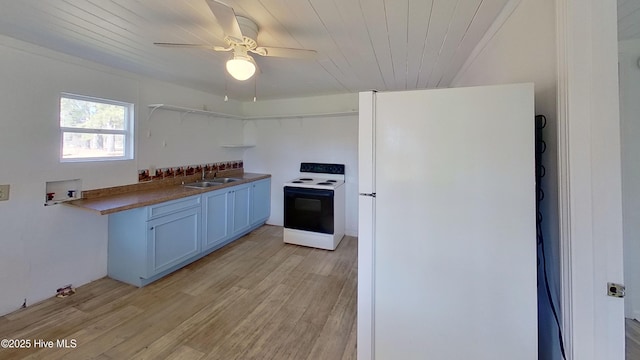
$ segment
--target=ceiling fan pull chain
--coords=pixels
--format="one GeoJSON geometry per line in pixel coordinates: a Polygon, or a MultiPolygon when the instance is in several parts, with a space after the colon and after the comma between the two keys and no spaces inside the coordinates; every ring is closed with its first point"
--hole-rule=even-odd
{"type": "Polygon", "coordinates": [[[256,102],[257,100],[257,76],[255,76],[254,79],[254,93],[253,102],[256,102]]]}
{"type": "Polygon", "coordinates": [[[225,92],[224,101],[227,102],[228,102],[227,90],[228,84],[228,80],[226,74],[225,77],[225,92]]]}

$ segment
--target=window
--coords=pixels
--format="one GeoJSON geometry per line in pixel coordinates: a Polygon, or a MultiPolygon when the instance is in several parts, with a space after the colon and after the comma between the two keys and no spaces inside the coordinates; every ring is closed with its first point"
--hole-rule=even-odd
{"type": "Polygon", "coordinates": [[[60,103],[61,160],[62,161],[96,161],[133,159],[133,104],[64,93],[62,93],[60,103]]]}

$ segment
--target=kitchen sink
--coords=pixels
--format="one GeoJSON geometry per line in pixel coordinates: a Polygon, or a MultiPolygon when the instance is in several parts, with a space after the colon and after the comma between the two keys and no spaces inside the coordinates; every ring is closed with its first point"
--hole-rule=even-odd
{"type": "Polygon", "coordinates": [[[227,183],[231,183],[239,180],[241,179],[231,178],[215,178],[205,181],[200,181],[186,184],[182,185],[185,187],[192,188],[200,188],[198,189],[213,187],[222,185],[227,183]]]}
{"type": "Polygon", "coordinates": [[[185,184],[183,185],[184,187],[193,188],[205,188],[217,186],[224,184],[220,182],[207,181],[203,181],[205,182],[197,182],[185,184]]]}
{"type": "Polygon", "coordinates": [[[226,184],[224,183],[229,183],[234,182],[239,180],[240,179],[232,178],[214,178],[210,181],[212,182],[226,184]]]}

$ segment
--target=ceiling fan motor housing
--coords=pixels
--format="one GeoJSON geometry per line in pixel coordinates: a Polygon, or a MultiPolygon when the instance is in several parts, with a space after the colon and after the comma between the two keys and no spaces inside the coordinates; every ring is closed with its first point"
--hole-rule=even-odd
{"type": "Polygon", "coordinates": [[[258,47],[257,38],[259,29],[257,24],[252,20],[246,17],[236,15],[232,8],[218,0],[205,0],[223,31],[226,47],[211,45],[176,43],[155,43],[156,45],[163,46],[183,47],[200,48],[223,52],[232,51],[233,54],[226,64],[228,72],[235,78],[239,80],[245,80],[253,76],[257,67],[254,59],[248,53],[254,53],[263,56],[281,57],[307,59],[311,59],[315,58],[316,51],[304,49],[289,48],[262,46],[258,47]]]}

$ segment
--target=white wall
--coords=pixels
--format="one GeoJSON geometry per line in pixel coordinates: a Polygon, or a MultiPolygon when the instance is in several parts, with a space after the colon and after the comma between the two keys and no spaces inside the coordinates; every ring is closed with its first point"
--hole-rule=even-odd
{"type": "Polygon", "coordinates": [[[205,106],[212,110],[229,113],[241,112],[241,104],[231,101],[226,103],[212,95],[146,79],[47,50],[0,35],[0,108],[2,112],[0,123],[0,184],[11,184],[10,201],[0,202],[0,287],[0,315],[16,310],[26,301],[28,305],[55,295],[56,288],[68,284],[78,286],[106,275],[107,217],[60,205],[44,207],[45,182],[81,178],[83,190],[137,182],[137,168],[185,165],[243,158],[241,150],[226,150],[219,147],[219,143],[242,141],[242,121],[212,119],[196,115],[187,115],[182,122],[178,113],[157,110],[151,119],[147,121],[148,103],[163,103],[201,108],[205,106]],[[60,163],[58,125],[59,95],[62,91],[135,103],[137,110],[137,151],[135,160],[93,163],[60,163]]]}
{"type": "MultiPolygon", "coordinates": [[[[283,225],[283,183],[298,176],[300,162],[320,162],[346,164],[346,235],[357,236],[358,192],[357,186],[358,160],[357,154],[358,140],[358,119],[357,115],[252,120],[246,121],[244,130],[245,134],[245,141],[257,146],[247,150],[244,157],[246,171],[272,174],[272,198],[270,224],[283,225]]],[[[281,100],[261,101],[250,105],[251,109],[245,109],[246,115],[262,114],[267,115],[278,114],[309,113],[314,112],[321,113],[358,109],[358,98],[357,93],[339,96],[315,97],[281,100]]]]}
{"type": "MultiPolygon", "coordinates": [[[[506,83],[535,82],[535,100],[536,114],[544,114],[549,122],[544,130],[544,138],[547,144],[547,150],[542,160],[547,171],[543,183],[545,198],[542,203],[543,221],[543,230],[551,291],[557,308],[559,303],[559,288],[560,272],[557,197],[558,184],[557,179],[557,90],[555,12],[555,0],[522,0],[516,8],[505,7],[506,15],[513,11],[504,23],[495,33],[481,51],[476,52],[475,57],[471,58],[467,67],[456,78],[454,86],[468,86],[506,83]]],[[[557,330],[544,290],[543,282],[540,281],[538,297],[539,305],[539,354],[541,359],[560,359],[557,330]]],[[[496,134],[506,136],[509,134],[496,134]]]]}
{"type": "Polygon", "coordinates": [[[624,275],[627,292],[625,299],[625,317],[640,319],[640,100],[640,69],[638,62],[640,55],[640,40],[630,40],[619,43],[620,100],[621,134],[622,186],[624,254],[624,275]]]}
{"type": "Polygon", "coordinates": [[[225,102],[220,97],[153,80],[145,79],[141,84],[139,102],[141,106],[138,127],[138,165],[140,169],[193,165],[222,161],[242,159],[242,150],[219,147],[223,144],[235,144],[243,142],[243,121],[235,119],[220,118],[190,113],[183,113],[157,109],[148,118],[149,110],[147,105],[162,103],[186,107],[239,115],[241,111],[241,103],[233,101],[225,102]]]}

